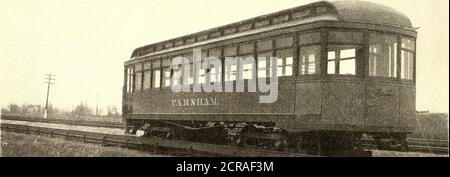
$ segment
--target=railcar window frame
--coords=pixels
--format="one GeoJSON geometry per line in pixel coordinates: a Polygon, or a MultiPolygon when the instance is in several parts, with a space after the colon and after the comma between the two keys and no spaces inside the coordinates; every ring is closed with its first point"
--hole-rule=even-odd
{"type": "Polygon", "coordinates": [[[398,48],[399,46],[399,51],[398,53],[400,57],[399,58],[399,64],[400,68],[399,70],[400,74],[399,75],[399,79],[403,82],[416,82],[416,54],[417,40],[418,39],[403,35],[399,35],[398,40],[399,38],[399,43],[398,48]],[[406,60],[404,61],[404,53],[409,54],[408,56],[413,58],[408,58],[408,60],[408,64],[411,63],[410,67],[408,67],[408,71],[410,71],[410,72],[406,78],[404,78],[405,73],[404,72],[404,63],[406,60]],[[409,47],[403,45],[403,40],[407,40],[413,42],[412,46],[408,46],[411,48],[407,48],[409,47]],[[409,61],[409,60],[413,60],[411,61],[409,61]]]}
{"type": "Polygon", "coordinates": [[[287,47],[280,49],[276,49],[275,51],[275,55],[277,59],[277,77],[283,77],[285,78],[294,76],[294,51],[292,47],[291,45],[291,47],[287,47]],[[290,67],[290,75],[287,75],[287,68],[290,67]],[[280,57],[282,53],[284,53],[285,52],[289,54],[282,54],[287,56],[280,57]],[[290,58],[291,62],[289,65],[287,61],[288,61],[290,58]],[[281,76],[279,75],[280,73],[281,75],[281,76]],[[280,70],[281,68],[281,72],[280,70]]]}
{"type": "Polygon", "coordinates": [[[364,57],[362,53],[364,49],[362,45],[351,45],[333,44],[329,44],[327,48],[327,71],[327,75],[335,76],[354,77],[358,77],[359,75],[358,70],[359,70],[358,66],[361,61],[364,57]],[[348,74],[342,74],[341,71],[341,65],[342,61],[351,61],[353,60],[354,62],[354,73],[348,74]],[[348,51],[350,50],[354,50],[354,56],[342,56],[342,51],[348,51]],[[330,63],[334,63],[332,66],[334,67],[333,72],[334,73],[330,73],[330,63]],[[330,58],[330,54],[333,53],[333,58],[330,58]]]}
{"type": "MultiPolygon", "coordinates": [[[[299,33],[296,37],[298,39],[297,44],[297,49],[298,51],[296,55],[297,55],[297,71],[296,75],[301,79],[318,78],[322,77],[322,69],[323,71],[322,65],[324,58],[322,58],[322,54],[326,49],[322,48],[322,43],[327,40],[322,38],[322,31],[312,30],[308,31],[303,31],[299,33]],[[309,47],[312,47],[315,46],[319,48],[318,59],[315,59],[319,61],[316,70],[318,69],[315,74],[302,74],[301,62],[302,58],[301,59],[302,53],[302,49],[309,47]]],[[[327,31],[324,32],[327,33],[327,31]]]]}
{"type": "Polygon", "coordinates": [[[210,48],[206,50],[208,51],[207,55],[208,59],[210,57],[217,57],[221,62],[221,67],[219,68],[214,68],[214,67],[209,70],[206,72],[210,74],[210,78],[205,80],[208,82],[213,83],[218,83],[223,81],[223,71],[222,73],[224,66],[224,61],[222,52],[222,48],[220,47],[216,48],[210,48]],[[216,53],[214,52],[218,52],[219,56],[211,56],[211,53],[216,53]],[[211,70],[214,69],[214,74],[211,74],[211,70]],[[218,81],[217,79],[218,77],[218,81]],[[213,78],[215,79],[212,79],[213,78]]]}
{"type": "Polygon", "coordinates": [[[126,67],[126,74],[127,72],[126,79],[127,79],[126,84],[126,88],[127,86],[126,91],[128,93],[133,93],[133,89],[134,73],[134,65],[130,65],[126,67]]]}
{"type": "MultiPolygon", "coordinates": [[[[275,43],[273,38],[268,38],[270,39],[264,38],[266,39],[260,39],[256,41],[255,40],[256,51],[255,49],[256,59],[256,69],[257,67],[256,76],[258,78],[269,78],[271,77],[270,69],[271,63],[270,57],[276,57],[274,50],[275,46],[275,43]],[[267,58],[264,59],[265,67],[260,67],[260,62],[262,62],[263,61],[258,58],[262,55],[267,58]],[[261,70],[264,68],[266,75],[265,73],[264,77],[260,77],[260,73],[264,72],[261,70]],[[265,54],[269,54],[270,55],[265,55],[265,54]]],[[[269,83],[268,79],[267,80],[269,83]]]]}
{"type": "MultiPolygon", "coordinates": [[[[266,57],[276,57],[278,64],[279,52],[285,50],[290,50],[292,54],[292,75],[288,76],[301,80],[311,78],[315,79],[319,78],[355,78],[367,80],[380,80],[405,81],[405,84],[416,80],[416,49],[417,41],[416,37],[393,31],[354,29],[345,29],[323,28],[321,29],[309,29],[304,31],[275,35],[267,37],[249,40],[237,40],[243,42],[235,42],[224,45],[216,44],[212,44],[202,48],[202,62],[205,58],[205,54],[208,58],[210,51],[216,50],[220,51],[221,69],[221,75],[219,81],[223,83],[227,81],[227,72],[225,66],[225,58],[238,56],[243,57],[251,55],[255,57],[255,66],[251,70],[256,69],[256,78],[266,77],[270,77],[270,60],[261,61],[257,58],[262,55],[266,57]],[[393,77],[372,76],[370,70],[370,59],[371,55],[370,51],[371,39],[372,35],[377,35],[394,39],[397,39],[397,54],[391,56],[398,59],[390,59],[397,62],[397,66],[391,73],[393,77]],[[335,63],[335,69],[334,74],[328,74],[328,59],[327,54],[333,46],[354,46],[355,51],[354,62],[355,66],[354,74],[350,75],[341,74],[339,66],[335,63]],[[302,73],[302,55],[304,48],[313,47],[316,52],[316,68],[314,73],[302,73]],[[408,80],[401,77],[405,69],[401,65],[403,56],[401,52],[410,52],[412,65],[410,69],[412,79],[408,80]],[[348,34],[355,34],[357,41],[348,40],[344,37],[338,37],[334,39],[345,39],[341,41],[337,40],[330,40],[329,34],[334,32],[348,34]],[[292,44],[280,48],[280,38],[291,38],[292,44]],[[414,47],[414,51],[413,49],[401,45],[404,38],[414,41],[409,45],[414,47]],[[243,52],[242,45],[249,45],[253,46],[252,51],[243,52]],[[226,54],[226,48],[234,48],[234,55],[226,54]],[[266,70],[266,76],[260,76],[265,72],[260,69],[266,70]],[[261,66],[265,62],[265,67],[261,66]]],[[[135,82],[136,72],[140,72],[128,67],[133,65],[128,65],[125,74],[132,72],[133,76],[127,76],[126,85],[126,93],[135,92],[140,90],[134,88],[135,82]],[[133,79],[128,78],[133,77],[133,79]]],[[[142,88],[140,91],[155,90],[153,70],[158,69],[151,66],[150,89],[142,88]]],[[[163,69],[162,65],[159,70],[160,72],[160,82],[159,89],[163,88],[163,69]]],[[[234,68],[234,80],[230,80],[236,82],[239,63],[234,68]]],[[[142,69],[142,82],[141,87],[145,86],[144,79],[146,70],[142,69]]],[[[282,75],[278,76],[281,81],[284,76],[284,70],[282,75]]],[[[191,67],[193,61],[191,53],[190,56],[190,61],[191,67]]],[[[244,67],[241,72],[246,72],[244,67]]],[[[337,60],[344,60],[348,58],[339,59],[337,60]]],[[[207,70],[205,74],[211,71],[207,70]]],[[[193,78],[193,72],[190,77],[193,78]]],[[[159,58],[154,60],[160,60],[159,58]]],[[[280,66],[284,67],[284,64],[280,66]]]]}
{"type": "Polygon", "coordinates": [[[161,76],[160,74],[161,80],[161,89],[165,90],[170,89],[172,83],[171,82],[172,70],[170,68],[171,58],[164,58],[162,59],[161,60],[161,76]],[[167,75],[168,72],[168,77],[167,75]]]}
{"type": "Polygon", "coordinates": [[[134,64],[134,92],[140,92],[144,89],[142,89],[143,85],[142,86],[143,79],[142,81],[143,77],[142,72],[143,67],[143,63],[141,62],[134,64]]]}
{"type": "MultiPolygon", "coordinates": [[[[252,41],[248,42],[240,43],[238,46],[238,53],[237,55],[243,59],[245,59],[248,57],[254,57],[256,49],[255,50],[255,45],[254,41],[252,41]]],[[[242,71],[238,71],[238,68],[236,68],[236,73],[238,72],[242,72],[242,79],[244,80],[248,80],[255,79],[252,74],[253,70],[257,68],[256,60],[254,64],[255,65],[248,64],[244,64],[242,67],[242,71]]],[[[239,60],[237,66],[239,66],[240,65],[239,60]]]]}
{"type": "Polygon", "coordinates": [[[236,43],[235,45],[231,45],[225,46],[223,48],[223,56],[225,59],[223,65],[225,65],[225,69],[224,71],[225,77],[224,82],[236,82],[237,78],[237,69],[238,63],[232,65],[231,64],[230,69],[232,71],[228,71],[228,69],[226,66],[225,61],[227,57],[234,57],[232,58],[239,56],[238,50],[239,52],[238,46],[236,43]],[[227,54],[227,49],[231,49],[234,48],[233,50],[235,50],[234,54],[227,54]],[[231,74],[227,74],[230,73],[231,72],[231,74]]]}
{"type": "Polygon", "coordinates": [[[152,62],[150,61],[144,61],[143,65],[143,69],[142,74],[143,72],[143,79],[142,83],[143,87],[143,92],[148,91],[152,89],[152,62]],[[146,84],[146,75],[148,78],[148,84],[146,84]],[[150,67],[145,67],[148,66],[150,67]],[[147,88],[145,87],[148,86],[147,88]]]}
{"type": "Polygon", "coordinates": [[[161,59],[156,59],[152,60],[152,90],[159,90],[161,89],[162,81],[161,77],[162,73],[161,64],[161,59]],[[156,77],[157,76],[159,77],[156,77]]]}
{"type": "Polygon", "coordinates": [[[207,51],[209,50],[206,49],[202,49],[201,51],[201,55],[199,74],[198,72],[198,77],[196,79],[198,84],[202,84],[206,82],[206,76],[207,72],[205,68],[204,70],[203,67],[201,65],[205,60],[205,59],[207,56],[208,55],[207,51]]]}
{"type": "Polygon", "coordinates": [[[320,44],[312,44],[314,45],[309,45],[299,46],[298,55],[298,72],[299,76],[308,76],[317,75],[315,76],[321,75],[321,52],[322,52],[320,44]],[[314,57],[314,73],[309,72],[310,67],[310,56],[312,55],[311,50],[311,49],[315,51],[313,51],[314,57]],[[302,55],[307,51],[308,51],[307,55],[302,55]],[[308,57],[306,58],[303,57],[308,57]]]}
{"type": "MultiPolygon", "coordinates": [[[[327,45],[327,50],[324,50],[326,58],[322,59],[322,61],[326,67],[324,71],[325,76],[329,77],[350,78],[362,78],[366,75],[365,70],[362,66],[369,59],[365,55],[366,51],[367,53],[365,46],[367,42],[365,39],[366,35],[363,30],[351,29],[338,30],[334,29],[328,29],[326,34],[326,39],[321,39],[326,41],[327,45]],[[330,48],[339,46],[344,47],[348,47],[353,46],[355,50],[355,54],[354,58],[355,68],[354,74],[341,74],[340,70],[341,68],[340,61],[349,61],[353,59],[353,57],[345,57],[341,59],[341,55],[335,52],[335,59],[329,59],[330,56],[329,53],[334,51],[330,51],[330,48]],[[329,74],[330,68],[328,67],[330,61],[334,61],[334,74],[329,74]],[[343,35],[330,35],[333,33],[340,33],[343,35]],[[359,40],[353,40],[357,38],[359,40]]],[[[338,50],[341,51],[342,49],[338,50]]]]}
{"type": "Polygon", "coordinates": [[[394,81],[399,79],[400,77],[398,74],[400,69],[399,62],[400,60],[398,56],[399,56],[399,40],[398,38],[399,34],[397,33],[392,33],[373,31],[371,31],[366,33],[367,37],[367,44],[368,48],[364,50],[367,52],[366,66],[367,71],[365,71],[364,75],[370,79],[383,80],[392,80],[394,81]],[[387,72],[394,76],[386,76],[372,75],[371,72],[371,59],[373,51],[372,51],[370,45],[371,47],[372,41],[371,43],[371,38],[373,35],[385,37],[383,38],[390,38],[394,39],[396,43],[395,44],[393,48],[394,51],[390,51],[393,52],[387,56],[389,56],[394,58],[395,59],[390,59],[388,66],[392,65],[396,65],[391,68],[389,68],[390,72],[387,72]]]}

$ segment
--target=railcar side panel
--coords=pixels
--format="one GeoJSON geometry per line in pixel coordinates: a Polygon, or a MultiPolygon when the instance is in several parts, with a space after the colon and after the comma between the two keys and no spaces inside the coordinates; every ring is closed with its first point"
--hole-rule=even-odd
{"type": "Polygon", "coordinates": [[[400,110],[399,125],[404,125],[402,126],[407,127],[409,132],[412,132],[413,127],[416,127],[415,123],[416,123],[415,119],[416,113],[416,109],[415,111],[416,105],[416,92],[415,88],[403,86],[401,87],[400,88],[400,110]]]}
{"type": "Polygon", "coordinates": [[[303,124],[319,124],[322,120],[321,115],[322,103],[321,105],[322,99],[322,88],[323,84],[319,81],[318,82],[306,83],[301,83],[297,84],[295,110],[296,120],[303,124]]]}
{"type": "Polygon", "coordinates": [[[367,84],[366,107],[367,111],[366,112],[366,124],[374,126],[390,126],[394,127],[399,126],[402,124],[398,124],[399,116],[399,86],[395,86],[383,84],[367,84]]]}
{"type": "Polygon", "coordinates": [[[187,116],[178,116],[175,120],[190,120],[194,114],[201,115],[195,120],[208,121],[220,121],[224,115],[235,115],[243,114],[243,116],[236,116],[238,121],[246,121],[246,116],[250,115],[259,122],[269,122],[277,116],[294,116],[295,84],[280,84],[278,90],[278,98],[276,102],[268,104],[260,104],[260,93],[251,93],[247,92],[237,93],[174,93],[170,90],[164,91],[156,91],[133,93],[132,105],[133,109],[132,111],[134,115],[139,115],[145,119],[161,119],[161,115],[174,114],[183,114],[187,116]],[[198,102],[197,99],[201,99],[201,103],[198,102]],[[214,104],[210,99],[214,99],[214,104]]]}
{"type": "Polygon", "coordinates": [[[363,83],[341,82],[325,82],[323,88],[323,95],[322,123],[326,124],[339,125],[365,125],[364,116],[364,107],[365,87],[363,83]]]}

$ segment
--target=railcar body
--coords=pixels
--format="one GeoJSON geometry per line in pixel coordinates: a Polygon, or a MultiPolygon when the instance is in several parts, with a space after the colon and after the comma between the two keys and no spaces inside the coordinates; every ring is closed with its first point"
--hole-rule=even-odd
{"type": "MultiPolygon", "coordinates": [[[[286,10],[177,38],[138,48],[133,51],[131,59],[125,62],[123,97],[123,119],[135,129],[155,125],[166,124],[194,128],[211,123],[257,125],[281,129],[289,134],[288,139],[295,142],[302,141],[311,143],[313,138],[323,143],[322,148],[332,141],[356,141],[364,134],[380,139],[394,139],[401,143],[405,143],[405,136],[414,130],[415,102],[415,42],[417,34],[408,18],[396,10],[377,4],[360,1],[343,1],[341,2],[319,2],[286,10]],[[259,103],[259,96],[264,93],[204,93],[175,93],[171,91],[169,78],[174,73],[169,69],[170,60],[178,56],[192,58],[193,48],[201,49],[203,57],[214,56],[221,58],[232,56],[277,57],[278,79],[278,100],[270,104],[259,103]]],[[[258,61],[251,69],[257,69],[256,78],[268,73],[269,62],[258,61]]],[[[225,82],[227,71],[222,66],[220,80],[225,82]]]]}

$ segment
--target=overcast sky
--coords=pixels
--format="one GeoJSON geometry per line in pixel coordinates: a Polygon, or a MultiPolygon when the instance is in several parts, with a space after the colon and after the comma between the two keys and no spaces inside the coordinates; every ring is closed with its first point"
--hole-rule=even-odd
{"type": "MultiPolygon", "coordinates": [[[[95,107],[97,93],[99,93],[99,107],[104,110],[109,104],[121,109],[121,93],[123,78],[123,62],[128,60],[134,48],[238,21],[281,10],[314,2],[309,0],[140,0],[0,0],[0,106],[6,106],[10,103],[22,104],[24,103],[45,105],[46,87],[44,83],[44,74],[51,73],[56,75],[56,84],[51,87],[50,102],[60,108],[71,109],[81,102],[95,107]]],[[[414,26],[420,27],[417,48],[417,109],[438,112],[448,112],[448,59],[448,0],[371,0],[394,8],[409,16],[414,26]]]]}

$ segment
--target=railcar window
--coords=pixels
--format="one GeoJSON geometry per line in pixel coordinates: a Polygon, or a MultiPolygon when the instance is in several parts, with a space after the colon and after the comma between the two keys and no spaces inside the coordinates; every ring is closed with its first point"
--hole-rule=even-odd
{"type": "Polygon", "coordinates": [[[141,72],[142,70],[142,64],[136,64],[135,67],[135,72],[141,72]]]}
{"type": "Polygon", "coordinates": [[[169,48],[173,47],[174,44],[171,42],[169,44],[168,42],[165,46],[165,48],[169,48]]]}
{"type": "Polygon", "coordinates": [[[237,55],[237,47],[226,47],[224,50],[224,56],[227,57],[233,57],[237,55]]]}
{"type": "Polygon", "coordinates": [[[180,40],[181,41],[176,41],[175,44],[175,46],[179,46],[184,44],[184,41],[180,40]]]}
{"type": "Polygon", "coordinates": [[[246,24],[241,26],[237,29],[240,31],[240,32],[248,30],[252,28],[252,24],[246,24]]]}
{"type": "Polygon", "coordinates": [[[152,78],[153,84],[153,88],[160,88],[161,80],[161,65],[160,60],[155,60],[152,62],[152,66],[153,80],[152,78]]]}
{"type": "Polygon", "coordinates": [[[326,13],[328,10],[328,8],[324,6],[320,7],[318,7],[316,8],[316,12],[317,14],[326,13]]]}
{"type": "Polygon", "coordinates": [[[299,45],[306,45],[318,43],[320,42],[320,33],[308,33],[304,34],[301,34],[299,37],[299,45]]]}
{"type": "Polygon", "coordinates": [[[280,38],[276,39],[276,47],[278,48],[282,48],[291,47],[293,42],[293,38],[291,37],[283,37],[285,38],[280,38]]]}
{"type": "Polygon", "coordinates": [[[346,43],[355,44],[359,44],[363,43],[363,34],[358,32],[346,32],[333,31],[329,32],[329,43],[346,43]]]}
{"type": "MultiPolygon", "coordinates": [[[[246,43],[248,44],[244,44],[240,45],[239,49],[239,53],[242,58],[245,59],[253,55],[250,55],[254,53],[254,43],[246,43]],[[246,55],[248,56],[245,56],[246,55]]],[[[251,64],[244,64],[242,69],[243,79],[252,79],[252,75],[253,65],[251,64]]]]}
{"type": "Polygon", "coordinates": [[[149,90],[151,86],[151,82],[152,74],[151,70],[152,68],[152,63],[150,62],[145,62],[144,65],[143,69],[143,73],[144,77],[143,75],[142,85],[144,90],[149,90]]]}
{"type": "Polygon", "coordinates": [[[263,53],[258,53],[257,58],[258,56],[258,78],[265,78],[267,77],[269,73],[269,69],[270,57],[272,57],[272,52],[267,52],[263,53]]]}
{"type": "Polygon", "coordinates": [[[151,62],[145,62],[143,66],[143,70],[150,70],[151,68],[151,62]]]}
{"type": "Polygon", "coordinates": [[[239,50],[240,55],[246,54],[253,53],[254,49],[254,44],[252,43],[247,43],[249,44],[244,44],[240,45],[239,50]]]}
{"type": "Polygon", "coordinates": [[[386,77],[397,77],[397,38],[394,36],[384,35],[372,34],[370,35],[369,56],[369,76],[386,77]]]}
{"type": "Polygon", "coordinates": [[[356,62],[361,49],[361,47],[360,46],[338,45],[329,45],[328,48],[328,63],[327,67],[328,67],[327,73],[329,74],[344,75],[356,75],[356,62]]]}
{"type": "Polygon", "coordinates": [[[160,60],[154,60],[152,63],[152,68],[160,68],[161,65],[160,60]]]}
{"type": "MultiPolygon", "coordinates": [[[[199,71],[197,80],[199,84],[205,83],[206,71],[207,70],[202,68],[204,67],[201,67],[201,69],[199,71]]],[[[207,55],[207,52],[206,51],[202,51],[201,55],[201,59],[200,64],[203,63],[203,62],[205,59],[207,55]]]]}
{"type": "Polygon", "coordinates": [[[156,88],[160,88],[160,70],[158,69],[154,69],[153,72],[153,79],[154,77],[153,82],[154,80],[153,87],[156,88]]]}
{"type": "Polygon", "coordinates": [[[210,34],[210,38],[214,38],[219,37],[222,35],[220,31],[216,32],[210,34]]]}
{"type": "Polygon", "coordinates": [[[130,68],[130,92],[134,92],[134,68],[130,68]]]}
{"type": "Polygon", "coordinates": [[[170,63],[170,59],[166,59],[162,60],[162,70],[163,74],[162,72],[163,79],[162,82],[163,80],[163,85],[161,86],[165,87],[169,87],[171,83],[171,74],[170,63]]]}
{"type": "MultiPolygon", "coordinates": [[[[209,72],[210,74],[210,82],[221,82],[221,74],[220,76],[221,70],[223,68],[217,68],[217,69],[212,66],[209,67],[211,67],[209,72]]],[[[209,51],[209,56],[212,57],[217,57],[219,60],[221,57],[221,50],[219,49],[214,49],[209,51]]]]}
{"type": "Polygon", "coordinates": [[[293,66],[293,58],[292,49],[286,49],[284,50],[280,50],[276,51],[277,61],[277,75],[278,77],[285,76],[292,76],[293,66]]]}
{"type": "Polygon", "coordinates": [[[134,80],[135,85],[134,88],[135,86],[135,91],[137,92],[141,91],[142,87],[142,64],[136,64],[135,67],[135,78],[134,76],[135,82],[134,80]]]}
{"type": "Polygon", "coordinates": [[[197,41],[202,41],[208,39],[208,35],[206,34],[202,35],[197,37],[197,41]]]}
{"type": "Polygon", "coordinates": [[[236,28],[228,28],[230,29],[225,29],[224,32],[225,35],[231,34],[236,32],[236,28]]]}
{"type": "MultiPolygon", "coordinates": [[[[193,62],[192,55],[185,55],[184,58],[185,58],[189,61],[189,65],[188,65],[190,68],[189,67],[190,73],[188,80],[188,85],[192,85],[193,83],[193,65],[192,67],[193,62]]],[[[185,67],[187,67],[186,65],[185,67]]]]}
{"type": "MultiPolygon", "coordinates": [[[[237,66],[236,64],[232,64],[230,67],[230,69],[226,68],[225,69],[225,81],[235,81],[236,79],[237,66]]],[[[237,54],[237,47],[228,47],[224,49],[224,56],[227,57],[235,57],[237,54]]]]}
{"type": "Polygon", "coordinates": [[[143,78],[143,89],[145,90],[149,90],[151,86],[151,72],[149,69],[148,71],[144,71],[143,74],[144,75],[143,78]]]}
{"type": "Polygon", "coordinates": [[[414,66],[415,44],[416,46],[414,39],[408,38],[402,38],[401,53],[401,75],[400,75],[402,79],[411,80],[415,79],[414,78],[414,66]]]}
{"type": "Polygon", "coordinates": [[[126,90],[127,92],[131,92],[131,86],[132,74],[131,70],[132,71],[131,67],[128,67],[127,69],[126,84],[126,90]]]}
{"type": "Polygon", "coordinates": [[[171,79],[170,81],[171,76],[171,72],[170,68],[163,68],[163,78],[164,84],[163,82],[163,87],[170,87],[171,83],[171,79]]]}
{"type": "Polygon", "coordinates": [[[255,23],[255,28],[258,28],[266,26],[270,24],[270,21],[268,20],[263,20],[265,21],[260,21],[255,23]]]}
{"type": "Polygon", "coordinates": [[[232,66],[231,64],[229,71],[228,68],[225,68],[225,81],[235,81],[236,79],[237,66],[234,63],[232,66]]]}
{"type": "MultiPolygon", "coordinates": [[[[316,74],[320,73],[320,47],[319,45],[316,45],[312,46],[300,47],[300,52],[299,71],[300,75],[309,75],[316,74]]],[[[334,65],[333,68],[334,70],[334,65]]]]}
{"type": "Polygon", "coordinates": [[[181,66],[183,65],[181,64],[182,65],[178,65],[178,69],[174,69],[173,72],[173,74],[174,78],[181,78],[179,79],[174,79],[172,85],[173,84],[174,85],[181,85],[182,81],[182,75],[183,71],[181,66]]]}
{"type": "Polygon", "coordinates": [[[188,43],[194,43],[195,41],[195,37],[191,37],[193,38],[186,39],[186,43],[190,44],[188,43]]]}
{"type": "Polygon", "coordinates": [[[402,38],[402,43],[401,47],[408,50],[414,51],[415,49],[415,43],[414,39],[408,38],[402,38]]]}
{"type": "Polygon", "coordinates": [[[272,50],[273,43],[272,40],[265,40],[267,41],[263,41],[257,42],[257,51],[259,52],[263,51],[272,50]]]}
{"type": "Polygon", "coordinates": [[[221,73],[217,70],[221,70],[219,69],[221,68],[217,69],[213,67],[212,67],[209,72],[210,75],[208,76],[210,77],[209,80],[210,83],[216,82],[220,82],[221,80],[221,75],[218,74],[221,73]]]}
{"type": "Polygon", "coordinates": [[[415,47],[415,43],[414,39],[408,38],[402,38],[401,41],[401,79],[412,80],[414,79],[414,63],[415,47]]]}
{"type": "Polygon", "coordinates": [[[286,21],[288,21],[289,17],[289,15],[281,15],[283,16],[276,17],[272,19],[274,25],[275,24],[282,23],[286,21]]]}
{"type": "Polygon", "coordinates": [[[243,67],[243,77],[244,81],[245,79],[249,80],[247,79],[252,79],[252,77],[253,65],[251,64],[244,64],[243,67]]]}
{"type": "Polygon", "coordinates": [[[312,10],[309,9],[305,9],[307,10],[303,10],[298,12],[293,13],[292,16],[293,19],[303,19],[308,16],[310,15],[310,11],[312,10]]]}
{"type": "Polygon", "coordinates": [[[142,81],[141,83],[142,73],[140,72],[136,72],[135,75],[135,91],[137,92],[141,91],[142,85],[141,86],[142,81]]]}
{"type": "Polygon", "coordinates": [[[401,55],[402,56],[401,63],[401,78],[404,79],[409,80],[413,80],[413,74],[414,58],[414,54],[411,52],[406,51],[402,50],[401,55]]]}

